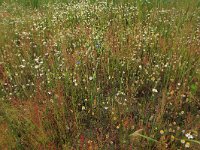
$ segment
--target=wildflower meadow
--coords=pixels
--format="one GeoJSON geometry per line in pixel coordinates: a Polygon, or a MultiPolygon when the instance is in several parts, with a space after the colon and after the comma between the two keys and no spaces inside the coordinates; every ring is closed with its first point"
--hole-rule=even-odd
{"type": "Polygon", "coordinates": [[[5,150],[108,150],[199,150],[200,144],[200,0],[194,0],[0,0],[0,149],[5,150]]]}

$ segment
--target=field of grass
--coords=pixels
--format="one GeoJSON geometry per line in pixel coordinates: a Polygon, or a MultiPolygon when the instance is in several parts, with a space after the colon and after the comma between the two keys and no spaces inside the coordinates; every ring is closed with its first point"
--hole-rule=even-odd
{"type": "Polygon", "coordinates": [[[0,0],[0,149],[9,149],[70,150],[170,150],[187,149],[198,150],[200,143],[200,0],[112,0],[108,1],[92,0],[85,1],[43,0],[0,0]]]}

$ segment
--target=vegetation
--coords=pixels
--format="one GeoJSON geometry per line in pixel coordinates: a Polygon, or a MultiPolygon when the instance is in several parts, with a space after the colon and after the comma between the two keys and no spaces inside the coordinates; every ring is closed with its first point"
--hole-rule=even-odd
{"type": "Polygon", "coordinates": [[[86,149],[91,150],[104,149],[159,149],[197,149],[200,145],[200,40],[200,0],[155,0],[97,1],[93,0],[87,1],[72,1],[22,0],[14,1],[10,0],[4,1],[0,0],[0,7],[0,135],[0,149],[86,149]]]}

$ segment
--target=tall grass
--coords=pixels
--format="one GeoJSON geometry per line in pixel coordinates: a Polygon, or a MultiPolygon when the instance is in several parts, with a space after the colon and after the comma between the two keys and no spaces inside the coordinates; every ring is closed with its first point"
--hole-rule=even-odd
{"type": "Polygon", "coordinates": [[[35,0],[21,1],[8,1],[0,6],[0,19],[0,65],[0,128],[3,135],[0,139],[0,148],[15,149],[163,149],[183,149],[187,146],[197,150],[199,143],[199,89],[200,85],[199,16],[198,0],[186,1],[141,0],[135,1],[58,1],[39,1],[35,0]]]}

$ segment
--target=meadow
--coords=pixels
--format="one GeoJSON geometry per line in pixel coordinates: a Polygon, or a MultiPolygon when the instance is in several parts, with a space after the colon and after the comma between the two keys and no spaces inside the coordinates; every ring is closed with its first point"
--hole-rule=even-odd
{"type": "Polygon", "coordinates": [[[0,149],[39,150],[133,150],[182,150],[187,149],[198,150],[200,145],[200,0],[194,0],[86,0],[74,0],[70,1],[58,0],[0,0],[0,149]]]}

